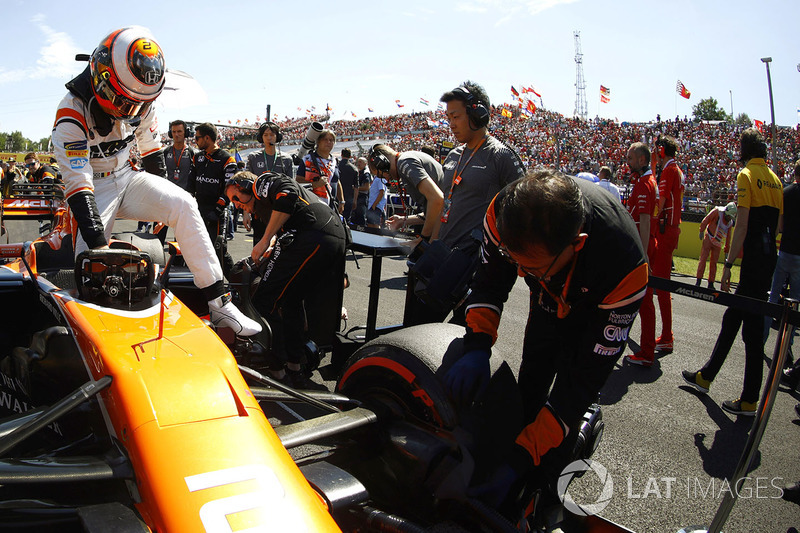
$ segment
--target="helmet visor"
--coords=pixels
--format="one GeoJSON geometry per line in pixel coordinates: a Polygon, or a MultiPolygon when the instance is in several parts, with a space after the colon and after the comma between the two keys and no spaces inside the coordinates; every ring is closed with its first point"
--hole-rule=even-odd
{"type": "Polygon", "coordinates": [[[121,95],[116,92],[106,80],[97,87],[96,92],[98,97],[106,111],[116,117],[127,119],[137,117],[142,111],[145,102],[138,102],[121,95]]]}

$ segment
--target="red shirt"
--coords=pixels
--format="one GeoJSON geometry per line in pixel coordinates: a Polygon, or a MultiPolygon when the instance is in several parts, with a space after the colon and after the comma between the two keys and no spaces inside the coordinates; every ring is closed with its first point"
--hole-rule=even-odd
{"type": "Polygon", "coordinates": [[[657,220],[656,216],[657,206],[657,186],[652,172],[649,169],[644,175],[640,176],[636,173],[633,174],[638,177],[634,183],[631,195],[628,201],[628,210],[634,220],[638,229],[640,222],[640,218],[642,214],[647,214],[651,217],[650,224],[650,240],[655,238],[657,227],[657,220]]]}
{"type": "Polygon", "coordinates": [[[682,172],[673,159],[670,159],[662,170],[658,187],[659,193],[659,197],[666,200],[662,209],[663,215],[659,214],[660,217],[664,217],[668,226],[676,226],[680,224],[681,220],[682,202],[684,187],[684,177],[682,172]]]}

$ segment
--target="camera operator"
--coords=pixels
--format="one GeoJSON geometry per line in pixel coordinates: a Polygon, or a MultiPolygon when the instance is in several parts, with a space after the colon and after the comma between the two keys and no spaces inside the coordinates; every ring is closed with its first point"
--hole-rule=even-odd
{"type": "Polygon", "coordinates": [[[331,183],[338,181],[338,169],[332,153],[336,138],[332,130],[323,129],[316,140],[315,148],[305,155],[298,166],[296,178],[298,182],[311,184],[312,191],[326,203],[333,206],[335,202],[332,192],[331,183]]]}
{"type": "MultiPolygon", "coordinates": [[[[269,121],[260,125],[258,132],[258,137],[261,141],[264,149],[250,154],[247,160],[246,169],[258,177],[267,172],[273,172],[283,174],[290,177],[293,175],[293,162],[291,157],[282,153],[278,145],[284,138],[280,128],[276,123],[269,121]]],[[[243,215],[245,226],[250,222],[253,232],[253,244],[258,243],[263,235],[266,228],[266,222],[257,218],[253,219],[246,211],[243,215]]]]}
{"type": "Polygon", "coordinates": [[[352,225],[358,229],[362,229],[366,224],[367,205],[370,188],[373,178],[368,168],[368,163],[366,157],[359,157],[356,164],[359,171],[358,176],[356,204],[351,219],[352,225]]]}
{"type": "Polygon", "coordinates": [[[340,205],[340,212],[345,221],[349,224],[351,215],[353,211],[358,189],[358,169],[351,159],[352,153],[350,149],[346,148],[341,151],[341,160],[338,165],[339,175],[339,187],[343,201],[340,205]]]}
{"type": "Polygon", "coordinates": [[[195,173],[189,181],[188,192],[192,193],[196,198],[199,210],[211,239],[220,254],[224,272],[229,272],[233,265],[232,258],[228,252],[224,237],[224,225],[225,209],[228,203],[224,193],[226,180],[230,178],[235,174],[237,166],[234,157],[225,150],[221,149],[217,144],[218,134],[216,127],[209,123],[203,123],[196,126],[195,141],[200,151],[195,157],[195,173]]]}
{"type": "Polygon", "coordinates": [[[273,352],[286,364],[270,368],[274,376],[297,389],[320,388],[301,372],[306,341],[304,300],[318,292],[331,283],[341,284],[347,231],[340,218],[330,207],[318,201],[314,195],[290,177],[274,173],[267,173],[257,178],[252,173],[245,171],[236,174],[226,185],[225,194],[235,206],[266,222],[266,230],[261,240],[255,244],[251,256],[256,263],[266,261],[261,280],[253,297],[254,306],[270,325],[273,333],[273,352]]]}
{"type": "Polygon", "coordinates": [[[485,217],[482,260],[473,279],[467,309],[467,328],[462,355],[444,375],[445,386],[457,405],[470,406],[489,382],[491,346],[495,343],[504,303],[518,276],[523,277],[531,292],[529,316],[522,349],[522,359],[518,381],[524,409],[524,426],[506,450],[497,450],[502,459],[499,466],[485,482],[474,488],[474,494],[496,508],[509,496],[518,494],[511,488],[542,473],[546,478],[564,468],[562,452],[571,451],[578,434],[581,417],[592,403],[623,352],[626,335],[635,318],[648,281],[647,267],[636,227],[623,205],[589,182],[550,169],[530,171],[524,178],[505,187],[492,201],[485,217]]]}
{"type": "Polygon", "coordinates": [[[390,230],[397,230],[415,226],[421,226],[420,235],[425,242],[436,238],[435,230],[438,229],[440,216],[443,204],[443,195],[438,185],[443,176],[442,166],[428,154],[416,151],[397,152],[387,145],[378,144],[373,146],[369,154],[371,172],[386,179],[397,181],[401,184],[401,195],[407,192],[421,210],[418,214],[393,215],[386,221],[390,230]]]}

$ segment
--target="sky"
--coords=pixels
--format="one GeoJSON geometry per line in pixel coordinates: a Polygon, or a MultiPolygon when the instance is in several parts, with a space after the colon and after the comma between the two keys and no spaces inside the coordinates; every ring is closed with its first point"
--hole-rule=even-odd
{"type": "Polygon", "coordinates": [[[74,60],[75,53],[91,53],[104,36],[116,28],[132,25],[148,26],[164,51],[168,69],[187,73],[190,78],[170,75],[169,87],[156,103],[162,132],[171,120],[223,122],[263,119],[268,103],[275,119],[301,116],[314,105],[318,114],[330,105],[333,119],[433,110],[440,96],[468,78],[484,86],[493,104],[512,102],[510,87],[535,86],[545,107],[571,117],[576,105],[575,31],[579,31],[588,115],[636,122],[691,114],[699,100],[713,96],[726,112],[770,122],[770,110],[766,68],[761,57],[772,57],[770,68],[777,125],[796,125],[800,114],[800,53],[796,25],[800,15],[798,0],[683,0],[661,1],[637,0],[492,0],[375,2],[285,1],[171,2],[127,4],[94,1],[0,0],[4,8],[4,52],[0,58],[0,132],[20,131],[33,141],[50,135],[56,107],[66,91],[63,85],[87,66],[74,60]],[[675,88],[679,79],[692,94],[689,100],[678,97],[675,88]],[[611,89],[610,103],[600,103],[600,84],[611,89]]]}

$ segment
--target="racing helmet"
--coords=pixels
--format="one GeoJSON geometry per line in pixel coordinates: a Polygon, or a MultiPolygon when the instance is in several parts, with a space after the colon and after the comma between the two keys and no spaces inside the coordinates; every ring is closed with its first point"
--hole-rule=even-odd
{"type": "Polygon", "coordinates": [[[737,215],[737,205],[733,202],[729,202],[725,207],[724,214],[727,216],[735,219],[737,215]]]}
{"type": "Polygon", "coordinates": [[[90,69],[93,92],[101,108],[109,115],[123,119],[132,119],[145,113],[149,104],[159,96],[164,87],[166,70],[163,52],[147,28],[132,26],[113,31],[105,37],[91,55],[90,69]]]}

